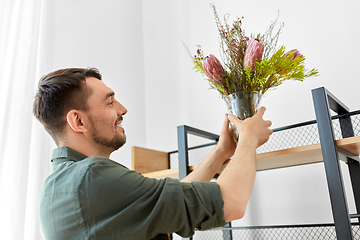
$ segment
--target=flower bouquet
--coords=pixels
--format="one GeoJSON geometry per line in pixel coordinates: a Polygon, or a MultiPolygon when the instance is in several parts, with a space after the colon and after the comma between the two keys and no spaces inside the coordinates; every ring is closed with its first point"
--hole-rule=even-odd
{"type": "Polygon", "coordinates": [[[305,57],[295,49],[286,52],[284,46],[278,47],[276,46],[283,24],[277,23],[277,19],[270,25],[264,34],[252,35],[248,38],[241,26],[243,20],[239,18],[230,25],[227,22],[228,13],[224,18],[224,25],[220,22],[215,6],[211,4],[220,36],[220,52],[223,64],[212,54],[205,57],[200,45],[193,57],[194,69],[198,72],[202,73],[208,80],[211,88],[218,90],[228,106],[230,112],[242,119],[252,116],[256,113],[262,95],[271,88],[277,87],[286,80],[291,79],[301,81],[308,77],[314,76],[318,74],[318,69],[306,70],[304,65],[305,57]],[[279,24],[278,30],[273,33],[275,29],[279,24]]]}

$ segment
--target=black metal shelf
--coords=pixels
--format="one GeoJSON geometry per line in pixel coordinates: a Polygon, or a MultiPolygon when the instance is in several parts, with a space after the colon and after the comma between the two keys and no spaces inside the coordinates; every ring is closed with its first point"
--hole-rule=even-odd
{"type": "MultiPolygon", "coordinates": [[[[253,231],[262,231],[265,229],[283,229],[284,234],[288,234],[285,229],[303,229],[308,228],[314,238],[309,237],[299,238],[269,238],[272,239],[337,239],[335,238],[322,238],[318,231],[314,231],[314,229],[332,228],[336,238],[343,240],[360,239],[359,228],[359,222],[354,223],[350,221],[350,218],[356,218],[358,222],[360,218],[360,213],[349,214],[342,177],[339,165],[339,154],[335,145],[335,140],[360,135],[360,111],[350,112],[346,106],[326,89],[322,87],[312,90],[316,120],[301,123],[275,129],[268,142],[258,149],[256,153],[261,153],[307,145],[316,143],[320,143],[324,162],[330,197],[334,220],[334,224],[300,225],[278,226],[266,226],[237,228],[225,227],[221,229],[217,229],[212,231],[220,231],[223,239],[233,239],[232,236],[237,236],[236,232],[240,231],[245,232],[249,230],[253,231]],[[331,111],[335,112],[336,116],[331,116],[331,111]]],[[[170,165],[171,168],[179,168],[179,178],[182,179],[189,173],[189,166],[198,164],[204,156],[210,152],[218,140],[219,136],[211,133],[184,125],[178,127],[178,151],[169,153],[170,165]],[[199,136],[208,139],[214,142],[194,147],[188,147],[188,134],[199,136]],[[180,166],[175,166],[177,161],[180,166]]],[[[360,171],[359,158],[347,156],[347,160],[357,212],[360,210],[360,171]]]]}

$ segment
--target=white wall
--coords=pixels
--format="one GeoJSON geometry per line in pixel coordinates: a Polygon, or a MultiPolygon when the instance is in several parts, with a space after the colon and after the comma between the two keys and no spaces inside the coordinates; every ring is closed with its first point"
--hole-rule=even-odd
{"type": "MultiPolygon", "coordinates": [[[[286,45],[288,50],[296,48],[307,57],[306,64],[308,68],[318,68],[321,76],[301,82],[288,82],[274,90],[268,92],[262,102],[267,108],[266,118],[272,120],[273,128],[314,119],[314,112],[312,104],[311,89],[324,86],[353,110],[360,108],[358,101],[359,78],[356,72],[359,62],[360,51],[356,44],[360,36],[360,17],[358,13],[360,2],[351,0],[337,1],[287,1],[283,0],[271,1],[199,0],[195,1],[183,0],[111,1],[81,0],[75,1],[64,0],[56,2],[50,12],[53,12],[53,27],[48,27],[49,65],[50,70],[66,67],[86,67],[91,66],[99,68],[104,76],[104,82],[114,89],[117,97],[129,110],[124,119],[124,124],[128,138],[128,143],[124,148],[113,154],[112,158],[130,167],[130,147],[134,145],[167,151],[177,150],[176,126],[185,124],[219,134],[226,109],[225,105],[214,90],[208,90],[208,84],[198,73],[193,72],[191,60],[183,45],[182,41],[194,52],[197,44],[201,44],[206,54],[212,53],[219,55],[218,35],[212,11],[209,5],[212,1],[216,5],[220,17],[227,13],[231,14],[230,20],[244,16],[243,25],[247,34],[263,32],[276,17],[278,9],[280,13],[279,21],[286,22],[279,43],[286,45]]],[[[276,224],[331,222],[332,218],[323,167],[320,163],[303,167],[282,169],[258,173],[252,197],[245,218],[238,222],[243,225],[276,224]]]]}
{"type": "Polygon", "coordinates": [[[116,92],[116,98],[128,109],[128,113],[124,118],[123,124],[127,135],[127,144],[117,152],[113,153],[111,157],[127,166],[131,167],[131,145],[145,146],[145,98],[143,56],[142,23],[141,0],[123,1],[116,0],[96,1],[80,0],[76,1],[68,0],[63,0],[55,2],[48,10],[53,13],[51,21],[53,26],[47,28],[48,34],[47,39],[53,46],[49,48],[49,61],[52,65],[48,69],[52,70],[69,67],[97,67],[103,75],[103,81],[116,92]]]}

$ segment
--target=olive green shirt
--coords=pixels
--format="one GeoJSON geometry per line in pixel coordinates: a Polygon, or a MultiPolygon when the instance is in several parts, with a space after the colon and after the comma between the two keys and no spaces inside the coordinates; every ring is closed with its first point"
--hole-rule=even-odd
{"type": "Polygon", "coordinates": [[[104,157],[88,157],[68,147],[54,149],[52,158],[53,166],[53,172],[46,180],[43,186],[40,201],[40,210],[41,228],[44,238],[53,240],[114,239],[167,239],[166,233],[176,233],[184,237],[188,237],[194,234],[195,229],[204,230],[225,225],[223,207],[223,201],[220,188],[216,182],[205,182],[182,183],[176,179],[168,178],[160,180],[149,178],[127,168],[116,162],[104,157]]]}

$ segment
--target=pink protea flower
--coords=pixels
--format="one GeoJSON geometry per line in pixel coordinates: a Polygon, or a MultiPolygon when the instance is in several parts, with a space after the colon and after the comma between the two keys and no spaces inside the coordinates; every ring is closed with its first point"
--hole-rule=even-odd
{"type": "Polygon", "coordinates": [[[254,38],[256,39],[251,39],[246,49],[244,60],[244,68],[249,67],[252,69],[255,67],[255,63],[261,60],[264,50],[264,44],[260,39],[254,38]]]}
{"type": "Polygon", "coordinates": [[[293,49],[289,51],[290,52],[285,53],[284,57],[287,57],[290,53],[291,51],[293,55],[293,59],[296,59],[297,57],[301,58],[304,56],[301,54],[300,53],[297,49],[293,49]]]}
{"type": "Polygon", "coordinates": [[[225,81],[226,77],[227,76],[225,71],[220,62],[214,55],[210,54],[210,55],[204,58],[203,63],[202,65],[206,75],[211,81],[213,84],[217,85],[221,84],[225,81]]]}

